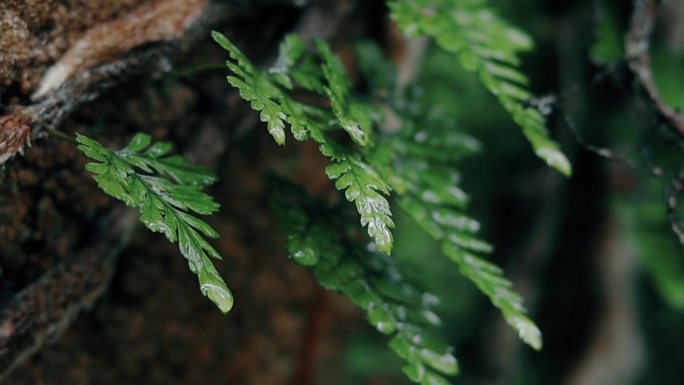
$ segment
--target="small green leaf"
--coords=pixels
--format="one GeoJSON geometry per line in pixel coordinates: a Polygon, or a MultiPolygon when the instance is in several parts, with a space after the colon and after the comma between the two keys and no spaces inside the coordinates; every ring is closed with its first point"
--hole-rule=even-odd
{"type": "Polygon", "coordinates": [[[306,48],[302,40],[297,35],[291,34],[286,36],[280,44],[279,55],[274,65],[269,69],[269,73],[273,75],[275,81],[277,82],[287,89],[293,89],[293,84],[289,73],[298,61],[303,57],[306,52],[306,48]]]}
{"type": "Polygon", "coordinates": [[[368,228],[368,233],[375,242],[379,250],[386,254],[390,254],[393,242],[393,238],[390,229],[394,227],[389,204],[383,194],[389,194],[390,188],[371,166],[356,157],[342,158],[337,163],[333,163],[326,168],[326,173],[330,179],[336,180],[335,185],[337,189],[345,191],[345,195],[348,201],[354,202],[361,217],[361,225],[368,228]]]}
{"type": "MultiPolygon", "coordinates": [[[[361,146],[367,146],[371,141],[373,118],[378,112],[367,103],[361,103],[351,99],[351,83],[342,64],[325,43],[316,40],[316,52],[307,52],[302,41],[294,36],[287,37],[281,45],[279,58],[268,73],[257,70],[234,45],[223,36],[215,32],[214,39],[229,52],[231,59],[226,63],[234,75],[228,77],[229,83],[240,90],[241,97],[250,102],[252,108],[260,112],[260,119],[267,124],[268,130],[278,144],[285,144],[285,124],[289,124],[296,141],[310,139],[317,143],[322,154],[331,159],[332,163],[326,171],[330,178],[336,180],[336,188],[344,190],[347,200],[354,203],[360,215],[360,222],[382,252],[389,254],[392,248],[393,238],[390,230],[394,225],[385,195],[389,195],[389,187],[355,149],[349,149],[329,137],[329,132],[340,129],[348,133],[354,142],[361,146]],[[300,86],[329,101],[330,109],[308,105],[289,95],[289,90],[300,86]]],[[[292,258],[306,264],[316,262],[301,244],[300,250],[290,254],[292,258]]]]}
{"type": "Polygon", "coordinates": [[[115,151],[105,148],[95,141],[83,135],[77,135],[78,148],[88,157],[101,163],[88,163],[85,168],[92,173],[99,187],[106,193],[132,206],[140,208],[140,221],[153,232],[160,232],[171,242],[178,241],[181,254],[188,259],[191,270],[198,275],[201,292],[209,298],[224,314],[232,308],[234,298],[211,262],[209,257],[221,258],[216,250],[203,239],[202,235],[213,238],[219,237],[216,231],[205,222],[195,217],[190,213],[207,214],[215,212],[219,206],[211,197],[201,191],[201,186],[212,183],[216,178],[206,168],[188,165],[183,158],[178,156],[164,157],[171,149],[171,145],[166,142],[151,143],[151,136],[140,133],[134,136],[128,146],[121,150],[115,151]],[[148,175],[154,171],[162,176],[148,175]]]}
{"type": "Polygon", "coordinates": [[[327,95],[330,100],[333,111],[341,127],[349,134],[353,141],[361,146],[365,146],[369,142],[371,131],[369,126],[370,118],[363,116],[365,112],[357,104],[356,106],[348,101],[351,85],[342,63],[333,54],[329,47],[317,39],[316,43],[318,51],[324,61],[322,69],[327,83],[325,90],[327,95]]]}
{"type": "Polygon", "coordinates": [[[151,143],[151,139],[150,135],[143,133],[137,133],[132,139],[130,143],[124,149],[133,152],[137,152],[147,147],[151,143]]]}
{"type": "MultiPolygon", "coordinates": [[[[285,179],[271,176],[269,182],[273,192],[269,201],[270,206],[278,217],[278,222],[284,234],[290,254],[306,244],[307,252],[315,256],[316,262],[310,265],[314,275],[324,287],[341,293],[365,311],[368,322],[380,332],[390,337],[390,347],[407,363],[403,370],[413,382],[443,384],[448,382],[441,375],[455,375],[458,370],[456,359],[442,339],[436,335],[435,330],[439,323],[419,321],[415,314],[426,314],[429,319],[439,318],[431,310],[435,302],[422,300],[426,294],[404,276],[395,259],[368,248],[348,231],[350,226],[337,211],[332,212],[312,200],[304,191],[285,179]]],[[[331,165],[331,174],[341,178],[348,169],[340,165],[331,165]]]]}
{"type": "Polygon", "coordinates": [[[391,334],[395,332],[397,327],[395,319],[389,311],[385,309],[381,306],[372,306],[368,311],[368,319],[371,324],[380,332],[384,334],[391,334]]]}
{"type": "Polygon", "coordinates": [[[458,371],[458,367],[457,362],[455,358],[450,352],[446,352],[441,354],[435,352],[429,349],[424,348],[419,350],[419,354],[421,358],[425,363],[439,371],[446,374],[456,374],[458,371]]]}
{"type": "Polygon", "coordinates": [[[203,257],[202,265],[198,272],[201,292],[217,305],[223,313],[227,313],[232,309],[234,302],[233,296],[223,280],[218,273],[209,259],[205,257],[203,257]]]}

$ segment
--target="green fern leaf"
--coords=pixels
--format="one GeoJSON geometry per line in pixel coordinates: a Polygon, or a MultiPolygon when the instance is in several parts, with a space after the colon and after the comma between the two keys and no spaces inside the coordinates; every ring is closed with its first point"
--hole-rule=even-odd
{"type": "Polygon", "coordinates": [[[443,253],[450,259],[457,263],[462,274],[476,285],[502,313],[507,322],[518,332],[520,338],[535,349],[540,349],[542,344],[541,333],[534,323],[526,316],[521,297],[513,290],[511,282],[505,278],[501,269],[477,255],[490,253],[494,250],[489,244],[479,239],[476,235],[480,228],[479,223],[462,212],[467,203],[467,195],[456,185],[460,177],[440,160],[427,161],[423,156],[424,151],[441,152],[440,146],[433,147],[425,144],[431,141],[423,140],[421,147],[405,145],[414,141],[416,136],[403,132],[403,140],[384,139],[378,144],[373,163],[385,179],[394,184],[394,188],[397,193],[399,206],[433,237],[441,242],[443,253]]]}
{"type": "Polygon", "coordinates": [[[329,165],[326,169],[326,173],[330,179],[336,179],[335,187],[340,190],[345,190],[345,197],[351,202],[355,202],[357,209],[361,216],[361,224],[368,227],[368,233],[374,239],[379,250],[388,255],[391,251],[393,240],[390,228],[394,227],[389,204],[382,194],[389,194],[390,188],[372,168],[355,156],[350,156],[329,165]]]}
{"type": "Polygon", "coordinates": [[[383,97],[394,96],[396,88],[396,69],[393,63],[386,59],[382,51],[379,46],[371,41],[361,41],[355,45],[356,56],[360,71],[365,74],[371,89],[377,92],[375,96],[383,97]]]}
{"type": "Polygon", "coordinates": [[[519,53],[531,49],[532,41],[525,33],[511,26],[495,14],[484,0],[457,1],[453,0],[409,0],[395,1],[389,2],[393,17],[408,36],[426,35],[434,37],[441,48],[456,55],[463,67],[478,74],[482,83],[499,101],[521,128],[537,155],[549,165],[567,176],[571,175],[571,165],[553,140],[549,138],[543,116],[535,109],[527,105],[532,96],[527,87],[529,79],[516,68],[520,65],[519,53]]]}
{"type": "Polygon", "coordinates": [[[370,124],[371,122],[368,113],[364,114],[364,109],[357,104],[351,103],[348,99],[351,87],[350,81],[341,62],[331,51],[329,47],[321,41],[317,40],[316,43],[317,48],[323,60],[322,70],[327,83],[325,91],[331,103],[332,108],[337,119],[342,127],[358,145],[364,146],[368,143],[371,132],[370,124]]]}
{"type": "MultiPolygon", "coordinates": [[[[379,108],[370,103],[363,103],[350,100],[350,84],[341,64],[324,44],[318,41],[316,53],[301,54],[299,44],[289,38],[281,46],[280,61],[276,75],[289,77],[287,81],[259,74],[260,79],[268,82],[282,114],[282,119],[290,124],[296,139],[310,138],[319,144],[322,153],[332,161],[325,171],[350,202],[354,202],[361,217],[361,224],[367,227],[379,250],[387,254],[391,251],[393,222],[386,197],[393,188],[398,196],[398,204],[434,237],[442,242],[445,254],[459,265],[461,272],[475,284],[500,309],[507,320],[518,332],[523,340],[538,350],[541,345],[541,335],[535,325],[526,317],[520,296],[515,293],[499,268],[487,262],[478,255],[492,252],[492,247],[475,236],[480,224],[461,213],[469,197],[458,187],[459,175],[453,169],[451,162],[479,150],[480,144],[443,121],[433,124],[420,118],[429,115],[414,103],[408,105],[392,98],[385,109],[399,118],[402,124],[399,134],[381,134],[375,144],[368,135],[343,126],[364,122],[357,127],[371,127],[374,115],[379,108]],[[299,86],[313,92],[330,101],[331,109],[325,109],[304,104],[286,92],[299,86]],[[363,151],[347,148],[333,139],[330,133],[336,128],[341,128],[349,133],[357,144],[365,146],[363,151]],[[440,128],[424,129],[426,123],[440,128]]],[[[309,231],[314,237],[287,238],[298,250],[291,255],[299,263],[310,266],[320,264],[320,254],[314,251],[332,242],[324,236],[325,231],[312,227],[309,231]]],[[[507,67],[493,63],[487,67],[501,76],[522,81],[521,75],[507,67]]],[[[389,67],[380,63],[370,64],[368,60],[361,58],[366,68],[389,67]]],[[[331,287],[331,279],[318,274],[319,281],[325,286],[331,287]]],[[[239,63],[247,61],[242,54],[237,51],[231,56],[239,63]]],[[[517,56],[504,51],[499,59],[517,60],[517,56]]],[[[257,76],[252,72],[252,79],[245,77],[245,83],[252,83],[257,76]]],[[[387,85],[393,82],[387,78],[385,82],[370,83],[387,85]]],[[[244,74],[255,67],[248,63],[244,74]]],[[[236,50],[233,45],[227,45],[229,50],[236,50]]],[[[383,90],[375,90],[379,96],[383,90]]]]}
{"type": "Polygon", "coordinates": [[[125,202],[128,206],[140,208],[140,221],[152,231],[162,233],[171,242],[178,242],[181,253],[188,261],[191,271],[198,275],[201,292],[216,304],[222,312],[227,313],[233,306],[233,296],[211,261],[210,257],[221,259],[218,253],[203,237],[217,238],[218,234],[207,223],[191,214],[210,214],[216,212],[219,206],[211,197],[201,191],[202,187],[213,182],[215,178],[206,168],[189,165],[181,156],[164,157],[171,149],[171,144],[164,142],[151,143],[150,135],[140,133],[136,135],[124,149],[116,151],[108,149],[97,142],[83,135],[77,135],[78,148],[88,157],[97,161],[86,165],[86,169],[92,173],[99,187],[106,193],[125,202]]]}
{"type": "Polygon", "coordinates": [[[282,99],[281,91],[271,82],[267,75],[256,69],[246,57],[224,36],[216,32],[212,32],[212,36],[216,42],[220,44],[225,50],[229,52],[230,56],[234,61],[227,61],[226,64],[235,75],[227,77],[228,82],[239,90],[242,98],[250,102],[253,109],[260,112],[260,117],[261,121],[267,124],[268,131],[279,145],[285,144],[285,122],[286,116],[283,111],[284,107],[277,102],[282,99]]]}
{"type": "MultiPolygon", "coordinates": [[[[511,282],[505,278],[501,269],[480,256],[493,252],[492,246],[476,237],[481,225],[464,213],[469,197],[459,186],[462,178],[455,169],[456,162],[462,158],[478,152],[481,148],[480,143],[454,124],[452,116],[440,114],[434,111],[448,110],[448,99],[440,103],[434,98],[429,98],[429,90],[423,92],[423,97],[413,93],[409,97],[412,103],[406,103],[403,96],[389,99],[386,109],[396,116],[401,125],[396,132],[380,135],[374,147],[366,153],[366,159],[378,171],[380,178],[390,184],[396,196],[398,205],[434,238],[440,242],[444,254],[458,265],[461,273],[478,287],[502,313],[504,317],[524,341],[534,348],[539,349],[542,343],[540,332],[534,323],[526,316],[522,298],[513,290],[511,282]]],[[[374,75],[375,71],[363,73],[366,78],[374,75]]]]}
{"type": "Polygon", "coordinates": [[[444,375],[455,375],[458,371],[458,366],[449,346],[436,334],[436,330],[442,323],[433,310],[434,305],[438,303],[438,298],[421,290],[407,279],[398,267],[395,260],[380,253],[369,251],[364,244],[359,244],[354,236],[344,236],[350,228],[346,222],[337,221],[342,215],[330,212],[312,203],[312,199],[301,188],[279,177],[271,176],[269,180],[274,192],[269,203],[276,214],[286,239],[286,246],[292,259],[303,265],[311,267],[318,281],[327,289],[343,294],[365,311],[368,320],[378,331],[391,337],[389,345],[406,363],[404,371],[412,381],[422,384],[449,384],[444,375]]]}
{"type": "MultiPolygon", "coordinates": [[[[288,89],[293,89],[293,84],[289,73],[294,70],[296,64],[303,56],[306,52],[306,48],[302,41],[295,35],[287,35],[280,44],[279,55],[273,66],[269,69],[269,73],[273,75],[274,79],[283,86],[288,89]]],[[[221,39],[220,35],[217,39],[221,39]]]]}
{"type": "Polygon", "coordinates": [[[275,130],[268,129],[280,145],[285,141],[285,123],[289,124],[294,137],[298,140],[313,139],[319,146],[322,154],[332,160],[326,171],[330,179],[336,180],[335,187],[344,191],[347,199],[355,204],[361,218],[361,225],[367,227],[368,233],[382,252],[390,254],[393,241],[391,230],[393,226],[389,204],[384,196],[390,193],[388,185],[379,178],[376,171],[363,158],[358,150],[350,149],[332,139],[330,133],[336,129],[345,130],[356,144],[364,146],[371,142],[373,109],[367,105],[349,100],[351,85],[341,63],[323,42],[316,40],[316,52],[305,52],[303,42],[294,35],[286,37],[281,45],[279,57],[269,73],[258,71],[234,45],[218,32],[213,32],[212,36],[230,55],[233,61],[228,61],[228,67],[236,75],[228,77],[229,83],[239,89],[242,97],[251,102],[254,109],[261,112],[263,120],[271,124],[273,115],[279,120],[274,126],[275,130]],[[305,104],[287,93],[295,87],[301,87],[329,101],[331,108],[327,109],[305,104]],[[267,118],[262,115],[267,111],[267,118]]]}

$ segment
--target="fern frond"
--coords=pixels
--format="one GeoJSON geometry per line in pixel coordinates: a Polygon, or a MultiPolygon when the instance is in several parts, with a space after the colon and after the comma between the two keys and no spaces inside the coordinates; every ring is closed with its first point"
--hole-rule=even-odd
{"type": "Polygon", "coordinates": [[[183,157],[178,155],[170,156],[165,156],[172,150],[173,146],[170,142],[159,141],[152,144],[150,135],[139,134],[134,136],[129,144],[123,149],[117,152],[129,163],[141,169],[147,173],[155,172],[171,178],[180,184],[207,186],[213,184],[216,180],[216,176],[206,168],[190,165],[183,157]]]}
{"type": "Polygon", "coordinates": [[[326,173],[330,179],[336,180],[335,187],[340,190],[344,190],[347,200],[356,204],[357,210],[360,214],[362,226],[367,226],[369,235],[374,239],[379,250],[387,254],[391,251],[393,240],[390,228],[394,227],[389,204],[382,194],[389,194],[390,188],[371,167],[356,156],[350,156],[333,163],[326,168],[326,173]]]}
{"type": "Polygon", "coordinates": [[[229,54],[233,61],[227,60],[226,64],[235,76],[227,76],[228,82],[234,87],[238,89],[242,98],[250,102],[253,109],[260,112],[260,120],[267,124],[268,131],[279,145],[283,145],[285,141],[285,122],[286,116],[283,111],[287,110],[287,106],[281,103],[283,96],[280,90],[270,79],[268,75],[259,70],[224,36],[216,32],[212,32],[212,36],[229,54]]]}
{"type": "Polygon", "coordinates": [[[332,213],[312,203],[312,199],[301,188],[279,177],[270,177],[274,192],[269,203],[278,217],[278,221],[286,239],[286,245],[292,259],[305,266],[310,266],[318,281],[327,289],[343,294],[365,311],[368,320],[378,331],[391,337],[389,345],[407,363],[403,370],[411,380],[423,384],[449,384],[444,375],[455,375],[458,370],[456,358],[452,355],[450,347],[436,333],[436,329],[442,324],[439,318],[432,310],[438,301],[436,297],[419,289],[404,276],[394,260],[380,253],[370,251],[363,243],[359,244],[353,236],[349,236],[349,225],[343,221],[336,220],[342,216],[338,213],[332,213]]]}
{"type": "MultiPolygon", "coordinates": [[[[269,69],[269,73],[273,75],[276,81],[287,89],[292,89],[293,87],[292,80],[289,73],[294,70],[297,63],[306,52],[306,48],[301,40],[295,35],[288,35],[282,41],[279,48],[279,55],[273,66],[269,69]]],[[[218,35],[214,38],[222,41],[222,36],[218,35]]]]}
{"type": "Polygon", "coordinates": [[[390,193],[389,186],[378,177],[376,171],[362,157],[359,150],[347,148],[332,138],[330,133],[336,129],[345,130],[356,144],[363,147],[370,142],[371,134],[373,109],[366,105],[348,100],[351,87],[343,66],[324,43],[316,41],[317,51],[304,53],[304,44],[294,35],[287,37],[281,45],[279,59],[268,73],[257,70],[225,36],[213,31],[212,36],[230,55],[233,60],[226,63],[235,76],[228,76],[229,83],[240,90],[241,97],[251,102],[253,109],[261,112],[262,121],[267,122],[269,131],[280,145],[285,141],[285,123],[289,124],[294,137],[298,140],[313,139],[319,146],[322,154],[332,160],[326,171],[330,179],[336,180],[335,187],[344,191],[348,201],[354,202],[360,215],[361,226],[367,227],[368,233],[382,252],[389,254],[393,243],[391,229],[393,225],[389,204],[384,196],[390,193]],[[330,109],[305,104],[287,92],[298,86],[313,92],[330,103],[330,109]]]}
{"type": "MultiPolygon", "coordinates": [[[[534,348],[539,349],[542,343],[540,331],[526,315],[522,299],[512,288],[512,283],[506,279],[500,268],[484,259],[482,255],[491,253],[493,248],[477,236],[481,224],[464,213],[470,197],[460,188],[461,176],[455,169],[456,162],[479,151],[481,147],[478,141],[470,136],[453,123],[454,118],[433,113],[448,108],[448,106],[434,105],[435,101],[426,102],[416,95],[410,95],[410,105],[400,98],[390,99],[387,108],[392,110],[401,124],[397,132],[380,135],[373,149],[367,152],[366,157],[379,173],[381,178],[392,186],[398,205],[435,239],[440,242],[444,255],[456,263],[461,273],[467,278],[499,308],[507,321],[518,333],[522,340],[534,348]]],[[[363,75],[372,76],[374,71],[363,75]]]]}
{"type": "MultiPolygon", "coordinates": [[[[453,169],[453,161],[478,150],[479,142],[447,124],[431,124],[420,104],[399,102],[399,95],[386,99],[385,111],[396,114],[401,123],[401,130],[395,134],[378,132],[377,140],[369,140],[372,117],[379,108],[369,102],[363,103],[350,100],[350,84],[340,63],[323,43],[317,42],[316,53],[303,54],[293,38],[287,38],[281,47],[278,69],[275,73],[281,80],[256,71],[248,62],[241,74],[252,74],[243,78],[243,83],[268,82],[269,86],[252,92],[272,92],[262,94],[274,100],[283,120],[290,124],[296,139],[310,138],[319,144],[321,152],[332,161],[325,171],[330,179],[336,180],[336,187],[344,191],[348,201],[355,203],[363,225],[381,252],[390,253],[393,240],[390,229],[394,226],[386,197],[393,189],[397,193],[399,205],[442,244],[445,255],[457,263],[462,273],[474,283],[502,312],[507,321],[517,330],[522,339],[536,349],[541,347],[541,335],[536,326],[526,317],[520,296],[514,292],[500,269],[478,255],[492,252],[491,246],[477,238],[478,223],[463,214],[462,209],[466,206],[468,197],[457,185],[461,177],[453,169]],[[313,92],[330,102],[331,108],[327,109],[306,105],[286,92],[299,86],[313,92]],[[365,146],[362,150],[349,148],[334,140],[330,134],[336,128],[348,131],[357,144],[365,146]],[[367,122],[357,127],[344,127],[358,122],[367,122]]],[[[320,258],[318,254],[307,251],[316,246],[316,238],[300,238],[295,242],[300,251],[292,258],[306,265],[316,264],[320,258]]],[[[236,62],[228,65],[231,69],[247,60],[231,43],[222,42],[236,62]]],[[[386,63],[370,63],[366,58],[360,58],[367,69],[391,66],[386,63]]],[[[387,87],[393,82],[389,79],[385,81],[373,83],[387,87]]],[[[225,38],[215,33],[214,38],[221,43],[225,38]]],[[[311,229],[320,238],[319,230],[311,229]]],[[[383,90],[375,90],[378,95],[383,90]]]]}
{"type": "Polygon", "coordinates": [[[412,139],[406,138],[399,141],[389,139],[379,143],[374,158],[377,163],[385,163],[377,166],[385,179],[393,182],[399,206],[433,237],[441,243],[444,254],[458,265],[461,273],[478,287],[502,313],[507,322],[518,332],[520,338],[535,349],[540,349],[542,344],[540,331],[536,326],[525,314],[522,298],[512,288],[512,283],[506,279],[500,268],[482,258],[480,254],[489,254],[494,250],[490,245],[476,237],[481,225],[461,211],[467,204],[467,195],[458,186],[459,177],[448,165],[438,160],[427,160],[422,156],[425,150],[437,154],[443,151],[438,147],[426,145],[429,141],[424,141],[418,152],[415,147],[402,145],[412,139]]]}
{"type": "Polygon", "coordinates": [[[200,190],[203,186],[213,183],[215,177],[206,168],[189,165],[181,156],[164,157],[173,148],[169,143],[161,142],[151,143],[150,135],[138,133],[124,149],[116,151],[106,148],[96,141],[82,135],[77,135],[78,148],[88,157],[97,161],[86,165],[86,169],[91,172],[99,187],[106,193],[140,210],[140,221],[153,232],[160,232],[171,242],[178,242],[181,253],[188,261],[190,270],[198,276],[201,292],[216,304],[222,312],[226,313],[233,307],[233,296],[211,261],[210,257],[221,259],[220,255],[203,237],[217,238],[219,234],[209,225],[192,213],[207,215],[216,212],[220,206],[209,196],[200,190]]]}
{"type": "Polygon", "coordinates": [[[393,18],[408,36],[426,35],[435,38],[438,45],[447,51],[455,54],[463,67],[478,74],[481,82],[489,91],[497,97],[500,103],[522,129],[525,136],[531,144],[537,156],[544,160],[547,164],[567,176],[571,175],[571,165],[556,143],[549,137],[544,118],[537,110],[527,105],[532,96],[528,88],[529,81],[526,75],[518,70],[520,63],[519,54],[531,48],[533,44],[531,40],[525,33],[511,26],[494,13],[486,0],[391,0],[389,4],[393,18]]]}
{"type": "Polygon", "coordinates": [[[328,46],[321,41],[317,40],[316,45],[323,61],[322,70],[327,83],[325,90],[327,96],[330,101],[334,114],[341,126],[358,145],[364,146],[368,143],[371,132],[371,120],[368,110],[361,105],[347,99],[351,89],[351,82],[341,62],[333,54],[328,46]]]}

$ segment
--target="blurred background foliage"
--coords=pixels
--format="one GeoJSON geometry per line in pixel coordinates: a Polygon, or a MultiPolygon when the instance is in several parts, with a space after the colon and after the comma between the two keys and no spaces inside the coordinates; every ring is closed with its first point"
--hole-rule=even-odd
{"type": "MultiPolygon", "coordinates": [[[[681,167],[683,147],[666,129],[659,126],[627,74],[623,45],[632,5],[628,2],[554,2],[529,0],[512,2],[502,0],[496,2],[504,16],[530,32],[538,43],[534,52],[526,56],[525,67],[532,80],[532,88],[538,95],[554,97],[554,107],[548,117],[552,130],[574,162],[575,176],[565,181],[537,161],[507,115],[473,77],[452,62],[454,58],[433,46],[428,49],[419,78],[420,94],[438,116],[447,109],[451,123],[482,141],[484,151],[461,162],[465,190],[472,195],[470,214],[482,221],[483,236],[497,247],[493,257],[506,269],[527,301],[533,319],[538,320],[546,341],[541,353],[524,347],[503,327],[486,299],[458,274],[450,263],[439,256],[439,246],[406,216],[397,217],[396,254],[410,264],[418,256],[443,302],[440,311],[462,367],[457,384],[625,384],[681,384],[681,364],[684,360],[684,258],[666,211],[667,179],[651,176],[653,168],[675,173],[681,167]],[[582,142],[610,150],[618,160],[605,160],[585,148],[582,142]],[[589,374],[593,366],[603,367],[606,377],[602,382],[589,374]],[[614,350],[626,333],[633,342],[624,351],[614,350]],[[627,328],[613,317],[632,319],[627,328]],[[610,284],[617,293],[608,293],[610,284]]],[[[374,384],[406,384],[396,357],[384,348],[384,340],[368,329],[352,338],[345,352],[345,365],[353,378],[338,383],[352,383],[376,377],[374,384]]],[[[682,7],[671,4],[660,16],[651,49],[654,75],[662,95],[671,106],[684,106],[684,46],[673,46],[667,27],[681,19],[664,17],[665,12],[681,12],[682,7]]]]}

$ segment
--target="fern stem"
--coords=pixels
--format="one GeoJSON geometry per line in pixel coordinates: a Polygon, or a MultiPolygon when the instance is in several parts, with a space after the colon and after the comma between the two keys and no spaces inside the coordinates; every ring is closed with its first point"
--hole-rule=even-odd
{"type": "Polygon", "coordinates": [[[47,129],[43,130],[51,136],[70,142],[76,144],[78,144],[77,140],[72,136],[64,133],[64,132],[55,129],[49,128],[45,128],[47,129]]]}
{"type": "Polygon", "coordinates": [[[176,78],[190,77],[202,72],[213,70],[225,70],[226,66],[224,62],[219,63],[206,63],[195,66],[177,70],[171,71],[169,73],[171,77],[176,78]]]}

